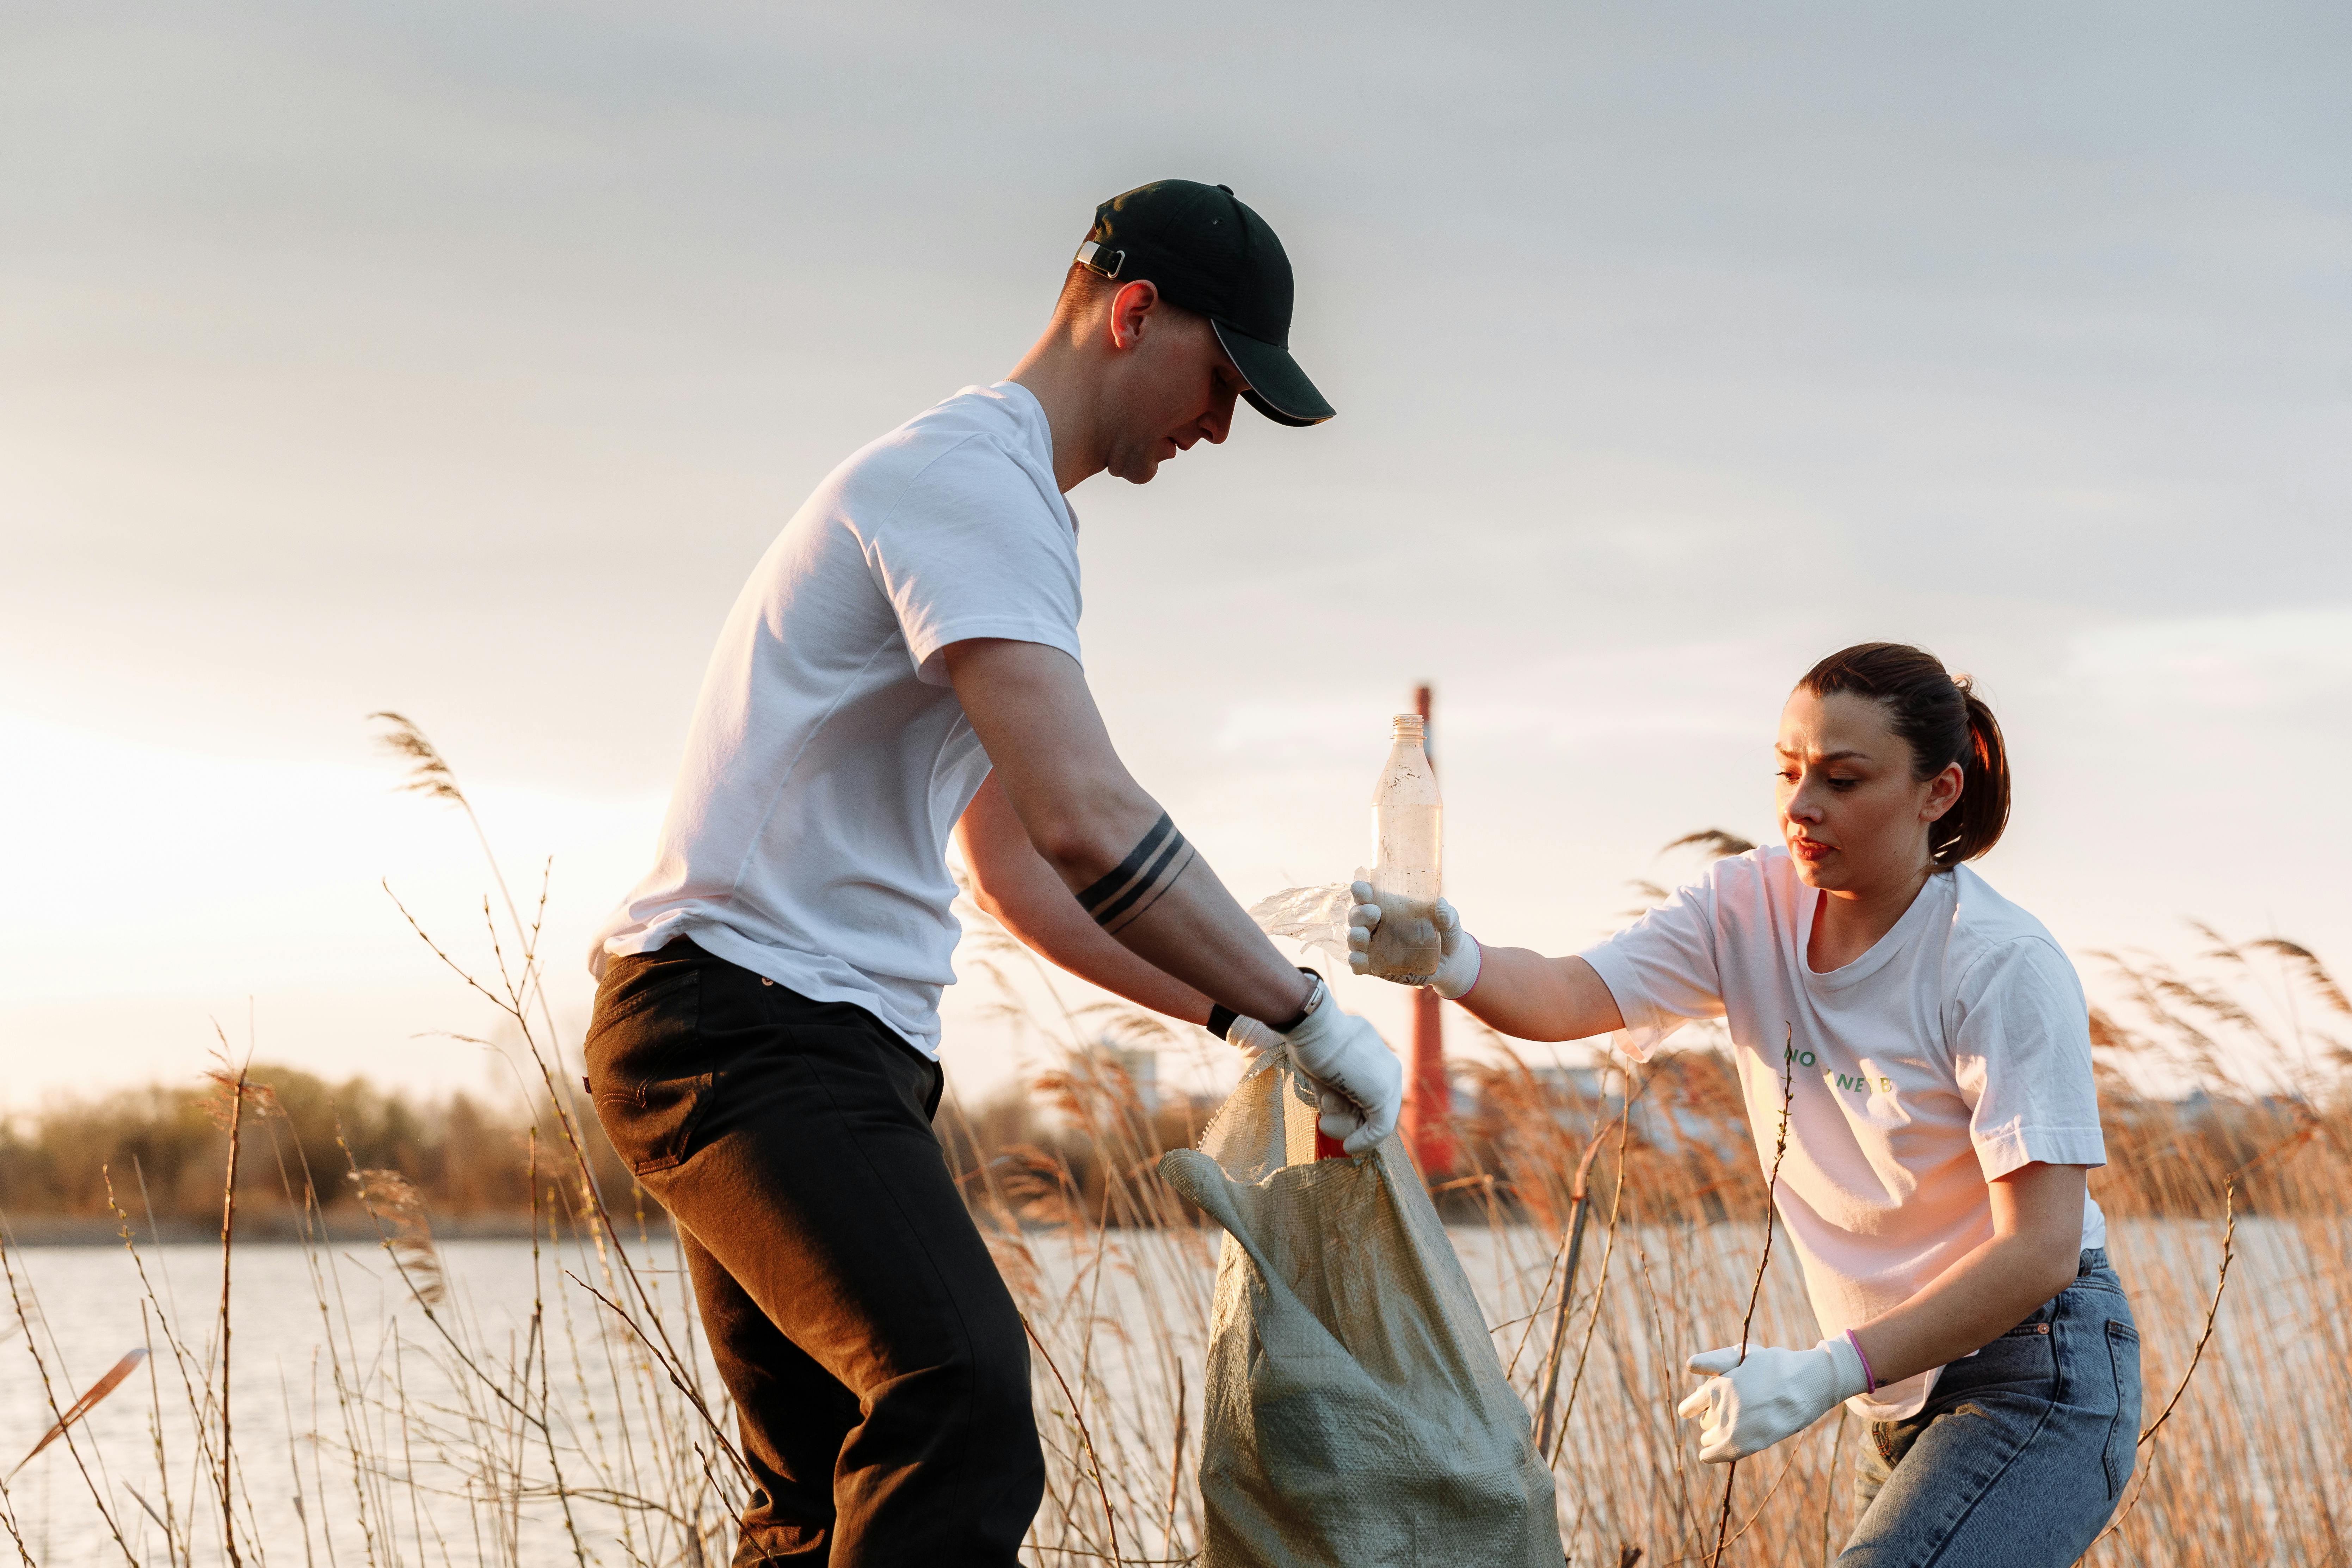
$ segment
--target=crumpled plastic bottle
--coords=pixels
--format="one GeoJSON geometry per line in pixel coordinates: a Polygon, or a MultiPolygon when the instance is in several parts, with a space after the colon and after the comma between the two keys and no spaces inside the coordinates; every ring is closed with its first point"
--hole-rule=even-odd
{"type": "MultiPolygon", "coordinates": [[[[1291,939],[1310,952],[1322,952],[1329,961],[1344,970],[1347,961],[1348,912],[1353,901],[1349,883],[1286,889],[1261,900],[1247,911],[1260,928],[1270,935],[1291,939]]],[[[1359,868],[1355,879],[1364,879],[1370,873],[1359,868]]]]}
{"type": "Polygon", "coordinates": [[[1370,880],[1382,914],[1370,937],[1369,973],[1404,984],[1425,984],[1442,959],[1441,939],[1434,922],[1434,905],[1441,893],[1442,802],[1423,742],[1423,721],[1413,713],[1394,718],[1391,747],[1371,800],[1376,858],[1370,880]]]}

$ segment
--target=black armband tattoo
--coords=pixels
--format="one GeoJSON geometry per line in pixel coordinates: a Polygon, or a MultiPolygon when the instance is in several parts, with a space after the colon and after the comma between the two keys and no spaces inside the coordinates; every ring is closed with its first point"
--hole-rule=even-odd
{"type": "Polygon", "coordinates": [[[1108,931],[1116,932],[1145,912],[1181,874],[1195,856],[1191,846],[1175,828],[1171,816],[1164,813],[1118,868],[1076,895],[1081,906],[1108,931]]]}

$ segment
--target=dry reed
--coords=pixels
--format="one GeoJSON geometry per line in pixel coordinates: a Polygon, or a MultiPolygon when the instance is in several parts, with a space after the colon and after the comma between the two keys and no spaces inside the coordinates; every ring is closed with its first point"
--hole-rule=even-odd
{"type": "MultiPolygon", "coordinates": [[[[1783,1092],[1766,1188],[1763,1240],[1740,1330],[1735,1365],[1747,1358],[1757,1310],[1769,1268],[1777,1224],[1776,1207],[1778,1181],[1787,1147],[1793,1100],[1793,1075],[1796,1057],[1793,1047],[1793,1026],[1789,1025],[1784,1041],[1783,1092]]],[[[1717,1521],[1716,1544],[1709,1563],[1718,1568],[1727,1547],[1738,1460],[1735,1458],[1726,1465],[1723,1499],[1717,1521]]]]}

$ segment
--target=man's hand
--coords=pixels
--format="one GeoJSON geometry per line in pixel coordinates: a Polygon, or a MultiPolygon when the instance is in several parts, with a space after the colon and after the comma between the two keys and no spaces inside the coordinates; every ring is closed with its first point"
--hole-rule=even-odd
{"type": "MultiPolygon", "coordinates": [[[[1461,998],[1476,984],[1481,966],[1481,948],[1464,929],[1457,912],[1449,902],[1440,898],[1434,907],[1434,919],[1442,942],[1440,964],[1426,984],[1449,1001],[1461,998]]],[[[1359,974],[1370,973],[1370,946],[1372,933],[1384,913],[1370,883],[1360,880],[1350,884],[1355,901],[1349,911],[1349,969],[1359,974]]]]}
{"type": "MultiPolygon", "coordinates": [[[[1310,1073],[1306,1077],[1317,1090],[1318,1131],[1347,1147],[1347,1141],[1366,1125],[1366,1115],[1344,1092],[1314,1079],[1310,1073]]],[[[1248,1058],[1246,1071],[1255,1069],[1267,1054],[1284,1044],[1284,1037],[1264,1023],[1245,1016],[1237,1017],[1224,1037],[1228,1043],[1244,1051],[1248,1058]]]]}
{"type": "Polygon", "coordinates": [[[1700,1421],[1700,1458],[1710,1464],[1737,1460],[1804,1430],[1843,1400],[1866,1392],[1871,1384],[1859,1355],[1844,1336],[1825,1339],[1811,1351],[1769,1348],[1750,1349],[1743,1362],[1737,1346],[1712,1350],[1688,1358],[1687,1370],[1709,1379],[1676,1407],[1679,1416],[1700,1421]]]}
{"type": "Polygon", "coordinates": [[[1340,1011],[1326,992],[1326,1001],[1286,1037],[1293,1062],[1322,1090],[1319,1127],[1326,1136],[1340,1139],[1345,1152],[1354,1156],[1370,1151],[1394,1131],[1401,1112],[1403,1084],[1403,1068],[1373,1027],[1361,1017],[1340,1011]]]}
{"type": "Polygon", "coordinates": [[[1255,1018],[1238,1016],[1224,1036],[1225,1041],[1244,1052],[1250,1067],[1254,1068],[1267,1054],[1283,1044],[1283,1037],[1269,1026],[1255,1018]]]}

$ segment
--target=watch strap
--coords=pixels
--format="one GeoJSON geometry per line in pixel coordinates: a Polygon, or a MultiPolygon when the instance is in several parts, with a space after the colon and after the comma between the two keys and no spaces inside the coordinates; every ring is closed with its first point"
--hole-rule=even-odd
{"type": "Polygon", "coordinates": [[[1308,976],[1312,984],[1305,1002],[1297,1014],[1289,1019],[1271,1026],[1276,1033],[1286,1036],[1303,1025],[1315,1011],[1326,995],[1328,989],[1322,977],[1317,971],[1299,965],[1299,973],[1308,976]]]}

